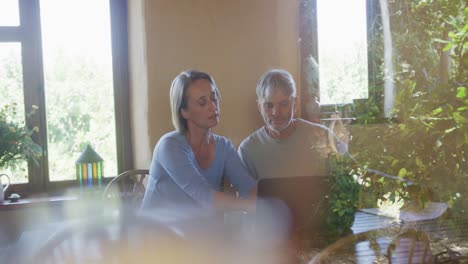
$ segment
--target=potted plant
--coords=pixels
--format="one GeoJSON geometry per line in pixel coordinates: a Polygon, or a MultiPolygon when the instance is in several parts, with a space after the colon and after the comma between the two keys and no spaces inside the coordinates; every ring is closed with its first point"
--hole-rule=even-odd
{"type": "MultiPolygon", "coordinates": [[[[332,141],[335,138],[328,133],[328,139],[322,136],[322,140],[317,141],[313,147],[318,151],[326,167],[328,177],[324,178],[322,187],[324,191],[323,196],[319,202],[318,206],[314,211],[311,220],[315,222],[316,219],[320,219],[317,223],[318,226],[312,226],[313,237],[315,246],[323,247],[330,244],[345,235],[351,233],[351,228],[354,222],[355,213],[359,209],[360,201],[361,184],[358,179],[359,171],[356,163],[351,155],[347,152],[340,154],[336,146],[332,141]]],[[[343,132],[333,130],[341,140],[342,132],[343,132]]],[[[329,128],[333,129],[333,125],[329,128]]]]}
{"type": "MultiPolygon", "coordinates": [[[[40,158],[42,154],[42,148],[34,142],[31,137],[38,129],[37,127],[30,129],[22,122],[15,121],[13,117],[16,116],[16,104],[12,104],[10,105],[4,105],[0,110],[0,170],[12,169],[13,170],[18,169],[22,161],[30,160],[38,164],[40,158]]],[[[38,107],[33,106],[33,111],[27,114],[27,117],[31,116],[38,107]]]]}

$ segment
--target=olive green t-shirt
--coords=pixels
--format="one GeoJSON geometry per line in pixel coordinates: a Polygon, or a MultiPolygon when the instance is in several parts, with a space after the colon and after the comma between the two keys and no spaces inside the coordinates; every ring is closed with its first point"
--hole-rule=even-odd
{"type": "MultiPolygon", "coordinates": [[[[281,140],[273,138],[269,135],[264,127],[259,129],[243,140],[239,147],[238,151],[241,158],[255,179],[281,177],[310,176],[327,176],[325,158],[333,151],[328,141],[328,133],[332,133],[328,128],[320,124],[314,123],[301,119],[297,119],[298,123],[295,131],[288,137],[281,140]]],[[[347,145],[338,140],[337,149],[341,154],[347,151],[347,145]]],[[[336,135],[333,136],[337,139],[336,135]]]]}

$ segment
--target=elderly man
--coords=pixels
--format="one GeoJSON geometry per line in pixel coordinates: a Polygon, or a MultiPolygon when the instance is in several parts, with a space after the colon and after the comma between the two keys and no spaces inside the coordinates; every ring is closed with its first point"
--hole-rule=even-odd
{"type": "Polygon", "coordinates": [[[347,151],[347,145],[341,141],[325,126],[294,117],[294,113],[297,109],[297,102],[295,82],[289,72],[279,69],[275,69],[264,73],[258,82],[256,90],[257,96],[257,107],[266,124],[250,135],[240,144],[238,152],[251,174],[255,179],[278,177],[309,176],[323,176],[327,174],[324,160],[335,148],[341,155],[347,151]],[[336,147],[332,148],[329,142],[329,134],[336,143],[336,147]]]}

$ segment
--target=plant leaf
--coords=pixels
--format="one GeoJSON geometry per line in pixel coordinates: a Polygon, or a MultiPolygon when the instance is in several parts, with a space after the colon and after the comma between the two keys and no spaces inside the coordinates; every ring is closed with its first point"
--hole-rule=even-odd
{"type": "Polygon", "coordinates": [[[447,43],[452,43],[450,41],[438,38],[435,38],[434,41],[435,42],[449,44],[447,43]]]}
{"type": "Polygon", "coordinates": [[[405,177],[407,175],[407,171],[406,168],[401,168],[398,174],[398,177],[401,178],[405,177]]]}
{"type": "Polygon", "coordinates": [[[453,39],[457,39],[458,37],[458,35],[452,32],[450,32],[449,31],[448,36],[453,39]]]}
{"type": "Polygon", "coordinates": [[[468,124],[468,120],[464,117],[458,112],[454,112],[452,115],[453,117],[456,122],[456,123],[461,124],[468,124]]]}
{"type": "Polygon", "coordinates": [[[438,108],[434,110],[433,110],[432,114],[435,115],[439,114],[444,110],[440,107],[438,108]]]}
{"type": "Polygon", "coordinates": [[[456,97],[462,99],[466,97],[466,87],[460,86],[462,87],[457,87],[457,93],[456,97]]]}
{"type": "Polygon", "coordinates": [[[444,52],[448,51],[453,45],[453,43],[448,43],[443,49],[444,52]]]}

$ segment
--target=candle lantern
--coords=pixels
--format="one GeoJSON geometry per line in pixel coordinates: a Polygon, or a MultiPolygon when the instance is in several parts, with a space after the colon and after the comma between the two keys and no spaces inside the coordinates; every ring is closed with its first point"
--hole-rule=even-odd
{"type": "Polygon", "coordinates": [[[76,168],[77,178],[80,184],[80,188],[86,188],[101,187],[102,183],[103,173],[103,159],[94,151],[92,147],[88,144],[76,162],[76,168]]]}

